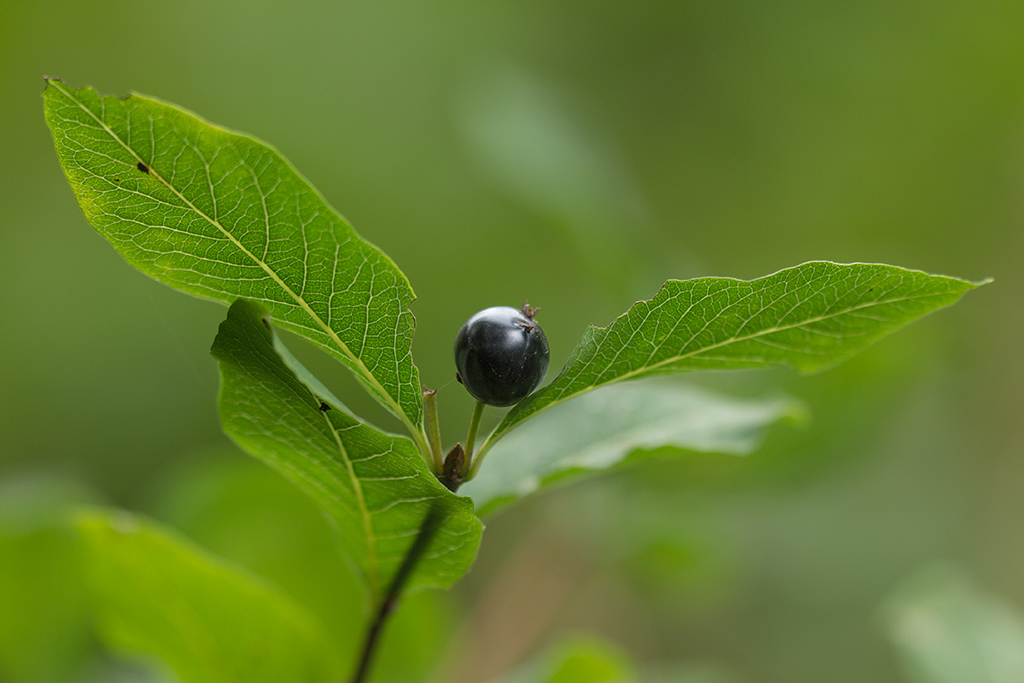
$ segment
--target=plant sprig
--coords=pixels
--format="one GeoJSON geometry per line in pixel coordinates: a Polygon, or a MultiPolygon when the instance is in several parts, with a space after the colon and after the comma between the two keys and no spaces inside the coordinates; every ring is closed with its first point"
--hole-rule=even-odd
{"type": "Polygon", "coordinates": [[[668,281],[652,299],[638,302],[606,328],[589,327],[555,380],[515,404],[477,448],[483,403],[476,404],[464,451],[459,443],[446,458],[435,392],[423,389],[412,355],[412,288],[401,269],[359,234],[279,152],[254,138],[218,127],[178,107],[139,94],[117,99],[48,79],[43,98],[59,161],[88,221],[137,269],[183,292],[231,305],[212,348],[221,372],[220,414],[225,431],[246,451],[276,468],[312,497],[335,523],[342,548],[364,582],[369,604],[376,606],[364,652],[371,653],[384,617],[404,587],[448,587],[469,570],[483,530],[478,516],[572,474],[607,470],[655,448],[748,453],[768,425],[801,412],[791,401],[742,402],[717,398],[710,409],[690,403],[677,386],[604,389],[599,404],[567,402],[626,381],[697,371],[790,366],[807,373],[831,367],[906,324],[954,302],[981,283],[885,265],[809,262],[750,282],[723,277],[668,281]],[[373,398],[401,420],[409,437],[389,435],[360,419],[291,356],[273,333],[276,325],[317,344],[348,368],[373,398]],[[467,480],[469,498],[454,493],[467,480]],[[615,403],[631,395],[632,409],[615,403]]]}

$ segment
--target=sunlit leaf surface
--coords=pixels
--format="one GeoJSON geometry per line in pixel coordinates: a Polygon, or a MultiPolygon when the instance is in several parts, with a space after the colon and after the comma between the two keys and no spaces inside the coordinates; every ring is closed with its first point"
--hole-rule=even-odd
{"type": "Polygon", "coordinates": [[[73,90],[58,80],[50,80],[44,93],[47,119],[62,167],[87,219],[135,268],[189,294],[228,303],[240,297],[259,301],[271,311],[278,325],[310,339],[346,364],[374,397],[403,420],[419,438],[422,409],[421,387],[411,353],[414,319],[408,307],[414,296],[406,277],[386,255],[363,239],[277,151],[253,138],[216,127],[174,106],[135,94],[123,99],[100,95],[88,88],[73,90]]]}
{"type": "Polygon", "coordinates": [[[337,525],[345,550],[374,598],[381,596],[401,562],[430,506],[440,504],[445,519],[419,564],[411,584],[421,586],[449,586],[467,570],[476,552],[483,526],[473,514],[471,499],[452,494],[430,473],[414,444],[407,438],[386,434],[357,420],[337,404],[328,410],[331,400],[303,382],[275,349],[275,341],[261,306],[243,299],[232,305],[211,350],[220,364],[222,383],[219,404],[224,429],[242,448],[278,469],[320,503],[337,525]]]}
{"type": "Polygon", "coordinates": [[[782,418],[800,416],[802,407],[789,399],[751,400],[730,399],[696,387],[673,384],[644,382],[604,388],[557,407],[511,433],[493,448],[474,479],[459,490],[472,497],[480,514],[493,512],[505,503],[534,492],[547,483],[562,483],[586,474],[604,470],[659,448],[670,447],[687,451],[746,454],[758,447],[766,427],[782,418]]]}
{"type": "Polygon", "coordinates": [[[828,262],[810,262],[747,282],[729,278],[700,278],[684,281],[668,280],[654,299],[638,302],[606,328],[589,327],[555,381],[516,405],[497,427],[491,442],[526,419],[552,406],[596,388],[624,380],[697,370],[757,368],[785,365],[806,372],[824,369],[843,361],[880,338],[930,312],[951,304],[979,284],[880,264],[839,264],[828,262]]]}

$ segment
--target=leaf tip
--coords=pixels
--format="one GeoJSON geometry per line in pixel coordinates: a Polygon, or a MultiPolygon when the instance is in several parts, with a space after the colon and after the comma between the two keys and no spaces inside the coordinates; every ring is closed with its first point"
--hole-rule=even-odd
{"type": "MultiPolygon", "coordinates": [[[[76,88],[68,84],[64,79],[58,77],[43,75],[44,87],[41,94],[45,98],[51,97],[53,92],[63,95],[79,94],[85,92],[91,93],[96,96],[101,98],[109,96],[100,93],[94,88],[89,86],[85,86],[81,88],[76,88]]],[[[108,95],[119,100],[126,101],[132,97],[132,93],[124,95],[108,95]]]]}
{"type": "Polygon", "coordinates": [[[53,76],[43,75],[44,86],[41,92],[41,96],[46,102],[47,108],[52,99],[61,95],[70,88],[62,78],[53,76]]]}

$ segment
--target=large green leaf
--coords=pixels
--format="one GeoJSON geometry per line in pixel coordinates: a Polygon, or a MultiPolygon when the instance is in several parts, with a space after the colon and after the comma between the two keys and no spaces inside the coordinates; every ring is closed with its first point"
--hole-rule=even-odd
{"type": "Polygon", "coordinates": [[[312,340],[347,365],[371,394],[405,422],[417,440],[422,439],[422,398],[418,372],[410,353],[415,319],[407,307],[415,296],[405,276],[385,254],[364,240],[276,150],[253,138],[216,127],[174,106],[134,94],[123,99],[99,95],[90,88],[75,90],[56,80],[49,80],[44,94],[46,114],[61,165],[87,219],[133,266],[162,282],[196,296],[229,303],[242,296],[265,304],[280,326],[312,340]]]}
{"type": "Polygon", "coordinates": [[[597,388],[624,380],[697,370],[753,368],[787,365],[806,372],[824,369],[843,361],[878,339],[928,313],[956,302],[965,292],[981,284],[879,264],[842,264],[812,261],[750,282],[728,278],[700,278],[683,281],[669,280],[652,300],[638,302],[606,328],[589,328],[556,379],[512,408],[483,447],[484,453],[494,441],[521,422],[561,402],[597,388]]]}
{"type": "Polygon", "coordinates": [[[324,411],[333,401],[301,381],[295,370],[277,353],[274,336],[259,304],[241,299],[232,305],[211,350],[220,365],[222,383],[219,404],[224,429],[242,448],[280,470],[320,503],[337,525],[344,547],[375,600],[383,593],[410,546],[429,507],[440,504],[445,520],[425,553],[412,580],[412,585],[448,587],[469,568],[479,543],[482,525],[472,512],[472,500],[452,494],[430,473],[412,441],[406,438],[385,434],[359,421],[338,404],[324,411]]]}
{"type": "Polygon", "coordinates": [[[638,384],[607,387],[555,408],[513,432],[496,444],[476,476],[460,490],[474,499],[478,514],[487,514],[520,497],[530,494],[549,483],[563,483],[585,474],[604,470],[666,446],[689,451],[746,454],[758,447],[766,427],[782,418],[802,415],[802,406],[789,399],[747,400],[731,399],[695,387],[661,383],[643,382],[638,384]]]}
{"type": "Polygon", "coordinates": [[[84,542],[89,581],[101,635],[112,648],[129,653],[157,657],[173,670],[183,683],[249,683],[290,681],[312,683],[337,680],[340,668],[317,621],[293,601],[268,585],[200,549],[166,529],[123,512],[97,511],[80,512],[75,525],[84,542]]]}

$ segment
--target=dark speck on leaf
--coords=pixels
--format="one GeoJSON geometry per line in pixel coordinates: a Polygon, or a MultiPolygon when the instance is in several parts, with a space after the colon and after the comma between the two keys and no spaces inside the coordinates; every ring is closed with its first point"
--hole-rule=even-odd
{"type": "Polygon", "coordinates": [[[149,173],[149,169],[146,164],[140,161],[137,165],[138,170],[142,172],[147,174],[149,173]]]}
{"type": "Polygon", "coordinates": [[[331,410],[331,408],[327,403],[323,402],[321,402],[319,408],[321,412],[327,412],[331,410]]]}

